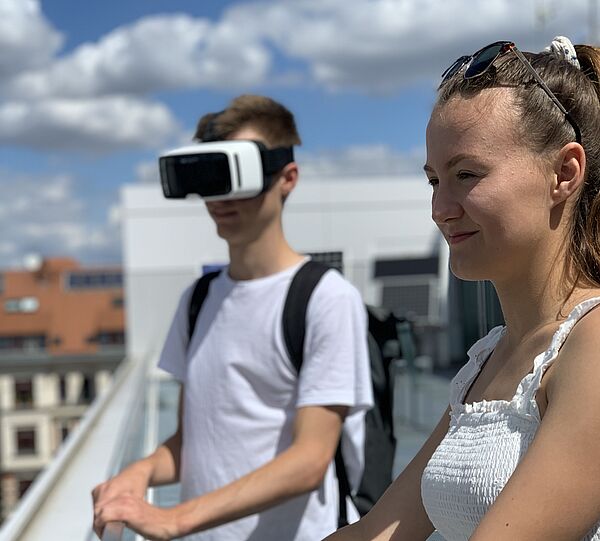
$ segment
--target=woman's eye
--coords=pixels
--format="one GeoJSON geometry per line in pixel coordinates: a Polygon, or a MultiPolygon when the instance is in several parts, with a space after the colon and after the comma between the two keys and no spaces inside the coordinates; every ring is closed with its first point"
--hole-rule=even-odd
{"type": "Polygon", "coordinates": [[[459,171],[457,174],[457,178],[460,180],[467,180],[473,178],[475,178],[477,175],[469,171],[459,171]]]}
{"type": "Polygon", "coordinates": [[[428,184],[433,187],[437,186],[439,182],[437,178],[431,177],[432,178],[428,178],[428,184]]]}

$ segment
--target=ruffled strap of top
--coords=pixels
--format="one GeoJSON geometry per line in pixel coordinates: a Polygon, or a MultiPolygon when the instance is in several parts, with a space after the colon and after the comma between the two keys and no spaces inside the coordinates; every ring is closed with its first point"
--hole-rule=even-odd
{"type": "Polygon", "coordinates": [[[504,332],[505,326],[497,326],[490,330],[488,334],[474,343],[467,353],[468,357],[468,361],[458,372],[451,381],[450,390],[450,404],[453,406],[460,404],[464,399],[466,393],[495,347],[504,332]]]}
{"type": "Polygon", "coordinates": [[[535,358],[533,370],[520,382],[515,398],[524,405],[535,403],[535,396],[540,386],[542,378],[545,372],[556,359],[561,348],[577,321],[593,308],[600,304],[600,297],[594,297],[580,303],[571,311],[566,320],[562,323],[554,334],[549,348],[535,358]]]}

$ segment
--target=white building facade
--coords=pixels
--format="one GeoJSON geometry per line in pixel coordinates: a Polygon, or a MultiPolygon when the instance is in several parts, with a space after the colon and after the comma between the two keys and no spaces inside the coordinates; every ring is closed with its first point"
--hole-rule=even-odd
{"type": "Polygon", "coordinates": [[[103,394],[111,385],[111,370],[105,368],[106,363],[88,363],[87,373],[83,373],[79,367],[65,364],[64,372],[58,373],[62,361],[45,359],[35,363],[23,358],[20,362],[10,363],[4,358],[0,363],[0,522],[11,512],[35,478],[53,459],[57,450],[77,424],[97,394],[103,394]],[[93,388],[93,394],[86,393],[86,386],[93,388]]]}

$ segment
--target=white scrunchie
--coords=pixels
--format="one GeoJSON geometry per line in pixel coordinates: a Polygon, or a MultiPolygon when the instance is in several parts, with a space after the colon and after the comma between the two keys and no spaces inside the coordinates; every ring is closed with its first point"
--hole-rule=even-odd
{"type": "Polygon", "coordinates": [[[569,38],[562,36],[556,36],[552,41],[551,45],[545,48],[544,50],[551,53],[556,56],[567,61],[579,69],[581,69],[574,46],[573,45],[569,38]]]}

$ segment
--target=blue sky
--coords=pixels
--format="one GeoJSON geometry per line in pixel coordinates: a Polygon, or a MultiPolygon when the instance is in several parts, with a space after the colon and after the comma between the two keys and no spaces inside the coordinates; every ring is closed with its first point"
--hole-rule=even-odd
{"type": "Polygon", "coordinates": [[[249,0],[87,0],[0,0],[0,225],[0,267],[19,267],[26,254],[73,256],[89,265],[120,262],[119,188],[126,183],[157,182],[156,158],[160,151],[188,141],[198,118],[204,113],[221,109],[236,95],[249,92],[271,95],[295,112],[303,143],[298,156],[303,177],[309,182],[332,173],[344,178],[362,174],[406,174],[420,171],[424,161],[424,133],[440,72],[455,58],[497,39],[513,39],[522,49],[539,51],[557,34],[568,35],[575,42],[591,41],[590,0],[573,0],[567,4],[550,0],[249,0]]]}

